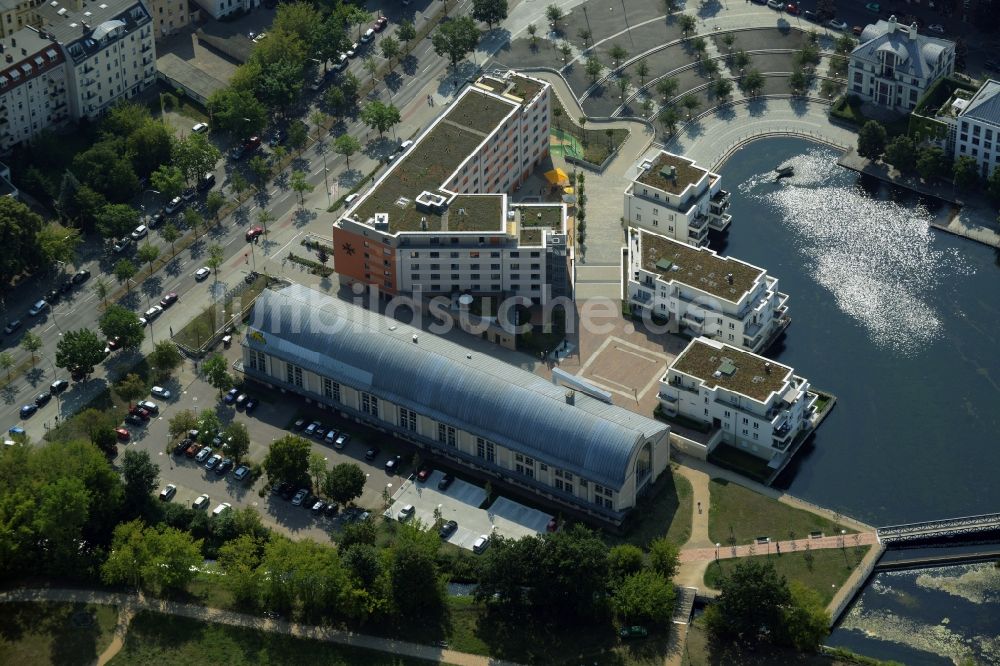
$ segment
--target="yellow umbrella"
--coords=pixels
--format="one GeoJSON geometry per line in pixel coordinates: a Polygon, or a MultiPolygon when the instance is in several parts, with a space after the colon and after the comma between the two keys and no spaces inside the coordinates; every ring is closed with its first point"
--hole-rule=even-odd
{"type": "Polygon", "coordinates": [[[555,169],[545,173],[546,178],[552,185],[564,185],[569,183],[569,179],[566,173],[560,168],[555,169]]]}

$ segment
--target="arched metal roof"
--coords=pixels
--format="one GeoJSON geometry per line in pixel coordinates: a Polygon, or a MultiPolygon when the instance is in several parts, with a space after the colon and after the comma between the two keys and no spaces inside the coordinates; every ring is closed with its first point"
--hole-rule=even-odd
{"type": "Polygon", "coordinates": [[[109,20],[98,25],[94,30],[92,36],[94,40],[99,41],[118,28],[124,28],[126,25],[122,20],[109,20]]]}
{"type": "Polygon", "coordinates": [[[438,336],[295,284],[279,291],[266,290],[258,297],[250,327],[263,335],[246,335],[244,344],[425,415],[596,482],[617,488],[623,485],[635,453],[648,437],[665,434],[666,425],[577,392],[573,405],[566,403],[566,390],[534,374],[477,351],[473,351],[438,336]]]}

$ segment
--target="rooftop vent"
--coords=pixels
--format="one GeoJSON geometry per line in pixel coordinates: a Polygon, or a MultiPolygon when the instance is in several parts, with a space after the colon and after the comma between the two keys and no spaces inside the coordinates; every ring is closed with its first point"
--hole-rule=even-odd
{"type": "Polygon", "coordinates": [[[732,273],[727,273],[726,278],[727,283],[731,285],[734,284],[734,277],[732,273]]]}
{"type": "Polygon", "coordinates": [[[575,390],[568,390],[565,395],[565,401],[567,405],[575,405],[575,390]]]}
{"type": "Polygon", "coordinates": [[[764,367],[765,373],[770,374],[771,370],[771,363],[769,362],[765,362],[764,367]]]}
{"type": "Polygon", "coordinates": [[[412,341],[414,344],[418,343],[418,334],[414,333],[412,336],[412,341]]]}
{"type": "Polygon", "coordinates": [[[381,212],[379,213],[375,213],[371,225],[374,229],[387,232],[389,224],[389,217],[387,213],[381,212]]]}
{"type": "Polygon", "coordinates": [[[459,213],[457,214],[463,216],[467,215],[466,209],[464,208],[459,208],[457,212],[459,213]]]}
{"type": "Polygon", "coordinates": [[[427,218],[425,217],[421,217],[420,224],[420,226],[422,231],[427,231],[428,229],[427,218]]]}
{"type": "Polygon", "coordinates": [[[737,368],[733,361],[730,358],[722,357],[720,366],[716,372],[726,376],[731,376],[736,373],[737,368]]]}

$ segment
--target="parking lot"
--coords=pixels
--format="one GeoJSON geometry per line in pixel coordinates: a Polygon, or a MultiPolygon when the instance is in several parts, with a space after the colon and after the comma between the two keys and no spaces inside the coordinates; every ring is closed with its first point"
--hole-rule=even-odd
{"type": "Polygon", "coordinates": [[[456,478],[446,490],[439,490],[439,483],[445,472],[435,469],[424,483],[412,478],[406,481],[394,494],[393,503],[386,514],[397,519],[400,509],[411,504],[415,509],[413,518],[428,526],[435,523],[435,510],[439,508],[442,521],[454,520],[458,526],[455,532],[446,539],[449,543],[471,550],[474,541],[481,535],[490,535],[494,533],[513,538],[519,538],[544,532],[553,516],[505,498],[497,498],[489,508],[480,508],[486,500],[486,494],[483,488],[456,478]]]}

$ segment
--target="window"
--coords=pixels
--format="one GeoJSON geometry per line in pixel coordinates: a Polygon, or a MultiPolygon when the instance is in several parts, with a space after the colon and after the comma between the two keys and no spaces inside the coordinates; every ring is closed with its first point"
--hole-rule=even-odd
{"type": "Polygon", "coordinates": [[[248,368],[256,370],[266,373],[266,366],[265,355],[261,352],[254,350],[250,350],[249,353],[248,368]]]}
{"type": "Polygon", "coordinates": [[[365,392],[361,392],[361,408],[362,412],[370,415],[376,418],[379,418],[379,403],[377,397],[365,392]]]}
{"type": "Polygon", "coordinates": [[[495,443],[484,439],[478,436],[477,441],[477,456],[486,460],[491,463],[495,462],[495,443]]]}
{"type": "Polygon", "coordinates": [[[406,408],[399,408],[399,425],[405,429],[416,432],[417,428],[417,416],[415,412],[406,408]]]}
{"type": "Polygon", "coordinates": [[[286,366],[286,381],[291,384],[297,387],[303,387],[302,368],[289,363],[286,366]]]}
{"type": "Polygon", "coordinates": [[[455,428],[442,423],[438,423],[438,441],[453,447],[456,446],[456,435],[455,428]]]}
{"type": "Polygon", "coordinates": [[[341,388],[339,383],[334,382],[328,378],[323,378],[323,392],[325,397],[341,403],[341,388]]]}

